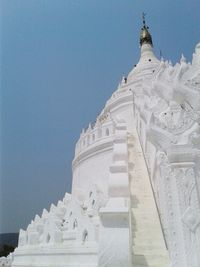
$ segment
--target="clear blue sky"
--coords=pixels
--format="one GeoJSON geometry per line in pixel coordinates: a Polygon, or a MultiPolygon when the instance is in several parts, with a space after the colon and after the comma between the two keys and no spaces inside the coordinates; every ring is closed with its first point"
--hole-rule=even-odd
{"type": "Polygon", "coordinates": [[[153,38],[156,55],[161,50],[165,59],[170,59],[175,63],[180,57],[182,52],[190,62],[196,43],[200,41],[200,0],[170,0],[166,1],[154,0],[149,1],[134,0],[24,0],[1,0],[1,75],[1,173],[0,232],[14,232],[26,227],[36,213],[41,214],[43,208],[48,208],[52,202],[57,203],[71,187],[71,163],[74,152],[74,146],[82,127],[86,127],[89,122],[94,120],[106,101],[114,90],[122,76],[128,73],[139,58],[139,34],[141,26],[141,14],[144,10],[148,14],[147,19],[153,38]]]}

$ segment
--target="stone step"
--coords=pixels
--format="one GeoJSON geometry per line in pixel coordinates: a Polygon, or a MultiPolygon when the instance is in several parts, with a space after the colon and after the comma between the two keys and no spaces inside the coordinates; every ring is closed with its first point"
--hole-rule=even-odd
{"type": "Polygon", "coordinates": [[[146,231],[139,231],[132,229],[132,234],[134,234],[134,238],[136,239],[137,237],[137,240],[145,241],[145,240],[149,241],[147,240],[151,240],[151,244],[152,242],[153,244],[159,242],[157,241],[162,241],[163,243],[163,238],[160,232],[159,234],[157,231],[152,231],[152,236],[151,237],[149,237],[149,233],[146,231]],[[152,241],[152,237],[153,236],[153,239],[152,241]]]}
{"type": "Polygon", "coordinates": [[[144,216],[148,218],[149,220],[151,217],[152,216],[158,216],[157,214],[157,210],[155,209],[151,210],[153,211],[149,211],[145,212],[144,208],[143,210],[141,210],[137,208],[136,209],[134,208],[132,209],[131,210],[131,211],[133,215],[133,216],[138,217],[144,216]]]}
{"type": "MultiPolygon", "coordinates": [[[[131,226],[131,230],[134,232],[135,232],[140,235],[145,235],[145,236],[149,235],[149,228],[147,227],[141,228],[141,224],[140,227],[136,224],[132,224],[131,226]]],[[[154,226],[153,228],[152,226],[151,233],[155,234],[154,235],[155,238],[158,234],[159,237],[161,232],[157,230],[156,226],[154,226]]]]}
{"type": "Polygon", "coordinates": [[[148,219],[149,221],[153,221],[154,218],[155,222],[158,220],[158,216],[156,210],[153,211],[155,212],[149,212],[145,213],[144,210],[141,211],[137,209],[138,210],[132,210],[131,215],[136,218],[136,217],[139,218],[143,216],[145,218],[143,219],[148,219]],[[157,218],[156,219],[155,216],[156,214],[157,218]],[[154,217],[152,217],[153,215],[154,217]]]}
{"type": "Polygon", "coordinates": [[[140,192],[140,190],[136,191],[137,190],[132,190],[131,192],[132,194],[130,195],[135,196],[133,195],[137,196],[138,199],[143,200],[147,199],[151,199],[151,197],[150,197],[148,192],[147,191],[145,192],[140,192]]]}
{"type": "Polygon", "coordinates": [[[131,218],[132,222],[132,226],[140,226],[140,229],[144,228],[145,229],[151,229],[151,225],[153,228],[160,227],[160,223],[159,222],[155,222],[153,225],[153,221],[150,221],[145,218],[140,217],[140,218],[133,216],[131,218]]]}
{"type": "Polygon", "coordinates": [[[138,213],[138,214],[143,212],[145,209],[150,210],[152,211],[148,213],[155,213],[153,214],[157,213],[157,210],[153,208],[152,210],[152,206],[151,203],[146,203],[148,204],[142,203],[139,202],[141,201],[136,201],[138,202],[132,203],[132,207],[131,212],[133,215],[138,213]],[[141,212],[140,210],[141,207],[141,212]]]}
{"type": "MultiPolygon", "coordinates": [[[[135,197],[136,198],[130,201],[133,201],[133,203],[136,202],[134,203],[141,204],[139,205],[145,204],[153,208],[154,208],[154,203],[152,202],[152,198],[149,198],[149,195],[148,197],[146,196],[142,196],[141,198],[137,196],[137,198],[135,197]]],[[[132,195],[134,195],[133,193],[132,195]]]]}
{"type": "Polygon", "coordinates": [[[160,247],[150,246],[140,247],[142,246],[134,246],[134,244],[132,248],[133,254],[140,255],[140,254],[148,256],[155,256],[155,257],[159,256],[166,257],[167,255],[167,253],[163,252],[163,251],[160,247]]]}
{"type": "Polygon", "coordinates": [[[145,160],[142,151],[137,134],[135,132],[134,138],[129,141],[134,140],[134,145],[130,146],[129,153],[129,162],[134,163],[133,167],[129,175],[130,182],[131,204],[131,225],[133,257],[133,267],[169,267],[168,263],[169,259],[165,245],[162,231],[160,223],[159,216],[155,202],[154,197],[149,178],[145,160]]]}
{"type": "Polygon", "coordinates": [[[132,235],[134,235],[134,243],[142,242],[140,243],[143,244],[144,244],[145,241],[150,243],[151,244],[155,244],[160,243],[158,244],[162,243],[162,245],[164,241],[162,236],[161,233],[159,234],[154,231],[153,233],[152,231],[152,236],[148,236],[150,235],[135,231],[132,231],[132,235]]]}
{"type": "Polygon", "coordinates": [[[143,247],[147,247],[153,249],[154,247],[156,248],[160,248],[164,246],[164,243],[162,239],[158,239],[158,241],[156,238],[155,243],[154,241],[153,243],[151,238],[146,239],[144,238],[137,238],[137,235],[134,239],[134,246],[143,247]]]}
{"type": "Polygon", "coordinates": [[[144,217],[140,216],[141,217],[137,216],[131,216],[131,218],[133,222],[134,225],[139,225],[139,223],[141,227],[145,227],[145,225],[149,227],[153,226],[152,227],[158,226],[156,227],[160,226],[160,223],[158,221],[154,222],[153,220],[149,220],[149,219],[143,216],[144,217]]]}
{"type": "Polygon", "coordinates": [[[136,190],[131,191],[131,195],[135,195],[136,196],[137,194],[137,198],[141,200],[142,201],[143,200],[147,200],[152,198],[150,196],[149,198],[149,193],[147,192],[141,192],[142,189],[140,189],[139,191],[138,189],[138,193],[136,190]]]}
{"type": "MultiPolygon", "coordinates": [[[[150,228],[151,230],[151,234],[152,233],[153,233],[157,232],[159,235],[163,232],[160,230],[158,231],[159,224],[154,225],[152,228],[153,229],[151,229],[151,224],[140,223],[136,220],[135,224],[134,222],[133,222],[132,222],[131,227],[132,231],[136,232],[140,234],[145,234],[149,235],[150,234],[149,231],[150,228]],[[157,225],[157,230],[156,228],[157,225]]],[[[134,220],[132,218],[132,221],[134,220]]]]}
{"type": "Polygon", "coordinates": [[[154,267],[169,266],[169,262],[166,256],[154,255],[156,256],[148,255],[133,255],[133,259],[132,262],[134,267],[154,267]]]}

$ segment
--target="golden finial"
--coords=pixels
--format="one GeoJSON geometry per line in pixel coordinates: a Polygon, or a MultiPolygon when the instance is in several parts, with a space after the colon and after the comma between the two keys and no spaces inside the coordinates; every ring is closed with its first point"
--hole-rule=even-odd
{"type": "Polygon", "coordinates": [[[144,43],[149,44],[153,46],[152,38],[151,35],[148,30],[149,28],[150,27],[146,26],[146,21],[145,19],[146,15],[143,11],[142,16],[143,25],[142,30],[140,36],[140,45],[142,46],[144,43]]]}

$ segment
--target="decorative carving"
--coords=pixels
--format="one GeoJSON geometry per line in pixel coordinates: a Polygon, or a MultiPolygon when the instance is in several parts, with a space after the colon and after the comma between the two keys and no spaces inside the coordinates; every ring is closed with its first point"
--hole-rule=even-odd
{"type": "Polygon", "coordinates": [[[198,43],[195,48],[195,51],[193,55],[192,65],[196,66],[200,65],[200,43],[198,43]]]}
{"type": "Polygon", "coordinates": [[[174,186],[174,173],[168,161],[167,156],[166,154],[162,152],[158,152],[157,155],[157,161],[156,163],[160,170],[159,184],[159,188],[157,189],[159,192],[160,197],[161,195],[160,204],[160,211],[162,215],[162,220],[168,246],[171,257],[173,263],[176,262],[178,267],[179,265],[177,264],[181,264],[181,255],[177,245],[179,241],[178,237],[178,233],[180,229],[177,229],[177,215],[176,210],[174,204],[175,198],[173,184],[174,186]]]}
{"type": "Polygon", "coordinates": [[[27,232],[21,229],[19,233],[19,237],[18,246],[25,246],[27,243],[27,232]]]}
{"type": "Polygon", "coordinates": [[[180,105],[174,102],[170,102],[169,106],[164,110],[158,114],[154,113],[155,118],[155,124],[163,129],[168,131],[173,134],[180,134],[190,128],[194,122],[189,112],[186,112],[186,111],[182,109],[180,105]]]}
{"type": "Polygon", "coordinates": [[[13,259],[13,253],[11,253],[6,257],[1,257],[0,260],[0,267],[2,266],[3,267],[11,267],[13,259]]]}
{"type": "Polygon", "coordinates": [[[183,222],[186,224],[191,231],[195,232],[197,227],[199,226],[200,222],[200,214],[198,214],[196,210],[190,207],[188,207],[184,213],[182,217],[183,222]]]}
{"type": "Polygon", "coordinates": [[[192,79],[188,79],[186,83],[184,84],[187,86],[192,89],[199,91],[200,91],[200,73],[198,74],[193,78],[192,79]]]}

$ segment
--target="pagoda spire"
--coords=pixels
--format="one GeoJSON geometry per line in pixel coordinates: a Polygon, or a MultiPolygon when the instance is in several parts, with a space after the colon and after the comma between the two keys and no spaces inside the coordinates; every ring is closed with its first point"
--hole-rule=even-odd
{"type": "Polygon", "coordinates": [[[143,11],[142,18],[143,22],[143,26],[141,30],[140,37],[140,45],[142,46],[144,44],[151,44],[149,45],[153,46],[153,44],[151,35],[148,30],[149,30],[149,28],[146,24],[146,20],[145,19],[146,15],[143,11]]]}

